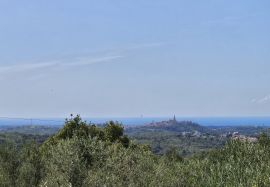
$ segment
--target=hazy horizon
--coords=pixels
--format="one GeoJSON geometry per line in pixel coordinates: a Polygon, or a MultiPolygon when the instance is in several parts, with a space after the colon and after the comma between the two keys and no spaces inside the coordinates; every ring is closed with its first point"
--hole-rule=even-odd
{"type": "MultiPolygon", "coordinates": [[[[225,127],[232,126],[237,127],[241,126],[250,127],[270,127],[270,117],[182,117],[176,116],[176,120],[179,122],[184,121],[191,121],[200,125],[205,126],[227,126],[225,127]]],[[[87,117],[82,117],[82,120],[96,124],[103,124],[109,121],[117,121],[121,123],[125,126],[134,126],[146,125],[155,122],[167,121],[173,119],[173,115],[169,117],[106,117],[108,118],[102,117],[98,118],[94,117],[89,118],[87,117]]],[[[4,118],[0,117],[0,126],[8,126],[12,127],[21,126],[27,126],[31,125],[38,126],[60,126],[64,125],[65,118],[4,118]]]]}

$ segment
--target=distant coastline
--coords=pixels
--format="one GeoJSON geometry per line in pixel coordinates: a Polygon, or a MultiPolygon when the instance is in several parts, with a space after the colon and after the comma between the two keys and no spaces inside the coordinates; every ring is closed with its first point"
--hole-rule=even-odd
{"type": "MultiPolygon", "coordinates": [[[[176,117],[178,121],[191,121],[199,124],[203,126],[270,126],[270,117],[176,117]]],[[[96,124],[100,124],[110,120],[122,122],[121,123],[126,126],[141,125],[145,125],[153,122],[157,122],[171,119],[174,117],[154,117],[136,118],[132,117],[130,118],[84,118],[87,122],[91,122],[96,124]]],[[[40,125],[59,126],[63,125],[65,119],[61,118],[46,118],[34,119],[36,118],[30,119],[15,119],[0,119],[0,126],[10,126],[33,125],[40,125]]]]}

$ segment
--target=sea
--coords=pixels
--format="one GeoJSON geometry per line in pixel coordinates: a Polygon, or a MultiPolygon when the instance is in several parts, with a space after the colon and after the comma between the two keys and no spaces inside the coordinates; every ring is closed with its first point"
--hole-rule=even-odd
{"type": "MultiPolygon", "coordinates": [[[[176,117],[177,121],[191,121],[203,126],[270,126],[270,117],[176,117]]],[[[35,118],[31,119],[17,118],[0,118],[0,126],[18,126],[31,125],[54,126],[62,126],[66,120],[62,118],[38,118],[40,119],[35,118]]],[[[85,121],[97,124],[102,124],[106,122],[111,120],[113,121],[117,121],[121,123],[125,126],[136,126],[145,125],[153,122],[157,122],[169,120],[174,117],[141,117],[119,118],[115,117],[113,118],[84,118],[85,121]]]]}

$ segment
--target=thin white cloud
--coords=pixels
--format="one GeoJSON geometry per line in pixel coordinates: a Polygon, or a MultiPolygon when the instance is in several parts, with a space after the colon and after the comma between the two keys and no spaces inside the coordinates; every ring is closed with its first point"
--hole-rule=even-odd
{"type": "Polygon", "coordinates": [[[95,58],[87,57],[79,57],[72,60],[70,61],[72,62],[67,62],[64,60],[54,60],[46,62],[38,63],[33,63],[19,64],[7,66],[0,66],[0,73],[3,74],[13,73],[20,72],[24,72],[42,69],[51,68],[57,68],[73,66],[78,66],[89,65],[99,63],[108,62],[120,58],[124,57],[119,55],[117,56],[108,56],[95,58]]]}
{"type": "Polygon", "coordinates": [[[7,66],[1,66],[0,69],[0,73],[9,73],[18,72],[29,71],[37,69],[46,68],[46,67],[55,66],[53,65],[60,63],[56,61],[50,61],[52,62],[35,63],[18,64],[7,66]]]}
{"type": "Polygon", "coordinates": [[[270,94],[267,95],[261,98],[255,98],[251,99],[251,101],[252,103],[261,104],[269,103],[270,101],[270,94]]]}
{"type": "Polygon", "coordinates": [[[162,42],[148,42],[150,43],[132,44],[122,49],[114,49],[104,52],[107,55],[101,54],[101,56],[100,57],[96,57],[84,55],[59,59],[56,59],[43,62],[23,63],[19,63],[10,65],[0,66],[0,76],[16,73],[20,73],[39,70],[55,69],[68,68],[68,67],[81,66],[91,65],[93,64],[109,62],[118,62],[117,59],[125,57],[128,53],[130,51],[143,49],[150,48],[154,48],[163,46],[166,43],[162,42]],[[126,54],[124,55],[114,55],[116,54],[126,54]]]}
{"type": "Polygon", "coordinates": [[[69,66],[79,66],[95,64],[98,63],[107,62],[117,59],[122,58],[125,56],[117,55],[115,56],[109,56],[96,58],[82,57],[78,58],[77,61],[69,63],[65,63],[64,65],[63,63],[60,65],[69,66]]]}

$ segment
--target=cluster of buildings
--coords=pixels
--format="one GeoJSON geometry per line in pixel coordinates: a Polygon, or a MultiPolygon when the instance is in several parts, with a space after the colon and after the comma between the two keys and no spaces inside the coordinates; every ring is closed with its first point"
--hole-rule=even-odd
{"type": "Polygon", "coordinates": [[[253,137],[242,135],[238,132],[233,132],[231,135],[231,139],[236,140],[244,141],[251,142],[257,142],[258,140],[258,138],[257,137],[253,137]]]}

